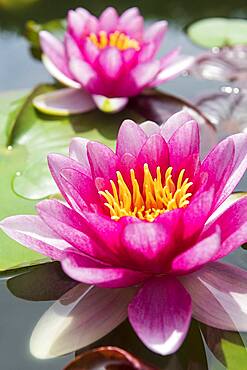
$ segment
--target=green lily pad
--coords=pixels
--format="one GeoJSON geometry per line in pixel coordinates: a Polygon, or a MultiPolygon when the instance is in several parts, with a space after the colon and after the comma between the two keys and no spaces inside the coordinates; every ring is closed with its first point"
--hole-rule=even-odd
{"type": "Polygon", "coordinates": [[[31,20],[26,23],[25,32],[25,36],[27,39],[29,41],[32,53],[35,58],[40,59],[41,57],[41,52],[39,38],[39,32],[44,30],[50,32],[55,36],[60,39],[62,38],[64,33],[66,29],[66,20],[64,19],[55,19],[48,22],[41,24],[38,23],[32,20],[31,20]]]}
{"type": "Polygon", "coordinates": [[[206,18],[193,23],[187,28],[187,32],[192,41],[200,46],[208,48],[217,47],[232,46],[240,44],[247,44],[247,21],[243,19],[219,18],[206,18]]]}

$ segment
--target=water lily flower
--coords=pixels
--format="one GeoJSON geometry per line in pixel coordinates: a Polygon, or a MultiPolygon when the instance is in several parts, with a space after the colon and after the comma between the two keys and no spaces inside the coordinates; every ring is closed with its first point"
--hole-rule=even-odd
{"type": "MultiPolygon", "coordinates": [[[[64,271],[73,279],[93,286],[77,288],[83,293],[80,303],[81,315],[79,328],[85,346],[108,332],[128,315],[131,325],[139,337],[149,349],[163,355],[170,354],[177,350],[185,338],[192,317],[211,326],[228,330],[247,331],[247,271],[218,261],[247,241],[247,196],[230,203],[229,197],[247,168],[247,135],[242,133],[231,136],[221,142],[201,161],[199,157],[200,143],[198,125],[187,112],[181,111],[172,116],[161,126],[149,121],[139,125],[130,120],[125,120],[119,130],[115,152],[103,144],[75,137],[71,143],[69,157],[50,153],[48,160],[50,171],[64,199],[62,202],[54,199],[40,201],[37,206],[38,215],[22,215],[9,217],[1,222],[0,226],[9,236],[28,247],[61,262],[64,271]]],[[[71,310],[72,306],[63,304],[64,310],[71,310]]],[[[57,309],[58,315],[61,320],[61,309],[57,309]]],[[[62,327],[67,327],[68,321],[62,327]]]]}
{"type": "Polygon", "coordinates": [[[67,87],[61,91],[53,92],[39,96],[34,99],[34,104],[36,108],[46,113],[65,115],[90,111],[96,106],[104,112],[115,112],[121,110],[127,103],[129,97],[138,95],[143,89],[156,86],[175,77],[190,66],[195,59],[191,57],[179,57],[179,48],[174,49],[160,59],[154,59],[167,30],[168,26],[166,21],[158,21],[144,31],[144,20],[136,7],[126,10],[120,17],[114,8],[108,7],[102,13],[98,19],[83,8],[69,11],[67,19],[67,29],[62,42],[47,31],[40,31],[40,42],[43,53],[42,60],[49,73],[57,80],[67,87]]]}

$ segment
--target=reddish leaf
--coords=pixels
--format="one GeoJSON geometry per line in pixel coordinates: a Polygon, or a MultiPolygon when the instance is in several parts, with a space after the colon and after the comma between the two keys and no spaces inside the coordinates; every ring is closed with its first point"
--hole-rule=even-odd
{"type": "Polygon", "coordinates": [[[99,348],[86,352],[79,356],[67,366],[64,370],[104,370],[102,369],[109,370],[155,370],[155,369],[145,364],[139,359],[135,357],[126,351],[117,347],[108,346],[99,348]]]}

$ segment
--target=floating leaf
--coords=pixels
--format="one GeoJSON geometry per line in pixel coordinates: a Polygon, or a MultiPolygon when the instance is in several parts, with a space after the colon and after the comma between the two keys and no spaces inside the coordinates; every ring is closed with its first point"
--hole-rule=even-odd
{"type": "Polygon", "coordinates": [[[115,370],[155,370],[152,368],[143,363],[141,360],[135,357],[126,351],[116,347],[112,347],[111,346],[98,348],[87,352],[79,356],[67,366],[64,370],[98,370],[111,368],[115,370]]]}
{"type": "Polygon", "coordinates": [[[247,127],[247,90],[229,87],[225,87],[219,92],[214,93],[210,93],[198,99],[196,102],[197,107],[207,116],[210,121],[214,123],[218,133],[218,137],[221,138],[237,133],[241,132],[245,132],[247,127]]]}
{"type": "Polygon", "coordinates": [[[50,32],[60,39],[61,39],[66,29],[66,20],[64,19],[55,19],[46,23],[40,24],[32,20],[31,20],[26,23],[25,34],[26,37],[30,43],[31,49],[33,53],[33,57],[34,56],[40,59],[41,57],[41,52],[39,38],[39,32],[43,30],[49,31],[50,32]]]}
{"type": "Polygon", "coordinates": [[[11,293],[17,297],[27,300],[34,301],[41,301],[56,300],[79,283],[71,279],[65,274],[61,268],[60,263],[56,262],[45,264],[40,266],[34,267],[29,271],[28,270],[21,274],[12,278],[7,281],[7,286],[11,293]]]}
{"type": "Polygon", "coordinates": [[[232,46],[240,44],[247,44],[247,21],[243,19],[223,18],[208,18],[197,21],[193,23],[187,28],[187,32],[192,41],[201,46],[208,48],[217,47],[232,46]]]}
{"type": "Polygon", "coordinates": [[[212,80],[235,82],[235,85],[242,86],[247,84],[247,46],[241,45],[232,47],[214,48],[213,47],[212,51],[203,54],[198,57],[193,65],[190,70],[190,74],[196,77],[212,80]]]}

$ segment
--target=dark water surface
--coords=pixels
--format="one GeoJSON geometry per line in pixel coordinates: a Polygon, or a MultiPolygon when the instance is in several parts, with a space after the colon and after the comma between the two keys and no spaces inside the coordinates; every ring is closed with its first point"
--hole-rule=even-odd
{"type": "MultiPolygon", "coordinates": [[[[33,19],[39,22],[65,16],[68,7],[84,6],[97,14],[107,5],[113,5],[122,10],[134,5],[139,6],[148,20],[159,19],[168,19],[171,25],[167,36],[162,46],[162,52],[167,51],[178,45],[182,45],[184,53],[196,55],[202,51],[188,40],[182,29],[188,22],[208,16],[233,16],[242,17],[247,15],[247,0],[233,0],[229,1],[209,0],[204,2],[193,0],[186,1],[180,0],[156,1],[76,1],[62,0],[58,1],[46,0],[42,1],[34,0],[32,5],[20,7],[21,0],[16,0],[19,8],[3,7],[7,2],[0,0],[0,91],[31,87],[40,82],[52,81],[48,74],[40,62],[33,59],[30,54],[28,44],[22,34],[25,22],[29,19],[33,19]]],[[[51,370],[60,369],[73,357],[72,355],[52,360],[39,361],[30,356],[28,344],[33,327],[40,317],[51,304],[51,302],[31,302],[16,298],[6,288],[5,280],[0,281],[0,370],[23,370],[44,369],[51,370]]],[[[191,78],[181,77],[161,87],[166,91],[192,99],[197,97],[209,90],[216,90],[220,87],[221,83],[209,81],[201,81],[191,78]]],[[[247,261],[243,259],[241,254],[237,252],[230,260],[236,264],[246,266],[247,261]]],[[[247,191],[246,180],[243,180],[238,189],[247,191]]]]}

